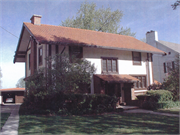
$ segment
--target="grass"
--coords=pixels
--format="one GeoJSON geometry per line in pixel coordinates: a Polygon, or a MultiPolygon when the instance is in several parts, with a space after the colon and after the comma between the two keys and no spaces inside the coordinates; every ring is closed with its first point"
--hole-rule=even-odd
{"type": "Polygon", "coordinates": [[[0,128],[2,128],[10,115],[10,113],[1,113],[1,123],[0,128]]]}
{"type": "Polygon", "coordinates": [[[180,110],[180,108],[178,107],[173,108],[161,109],[155,110],[158,112],[166,113],[179,114],[180,110]]]}
{"type": "Polygon", "coordinates": [[[102,115],[86,116],[48,116],[24,115],[20,115],[19,129],[18,130],[19,134],[128,134],[126,133],[133,134],[178,134],[179,132],[179,119],[176,117],[171,117],[158,115],[146,114],[137,114],[123,113],[120,113],[116,114],[106,114],[102,115]]]}

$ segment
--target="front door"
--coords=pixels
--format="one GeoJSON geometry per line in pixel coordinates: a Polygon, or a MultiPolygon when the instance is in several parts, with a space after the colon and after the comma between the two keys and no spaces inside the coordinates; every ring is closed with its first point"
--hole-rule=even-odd
{"type": "Polygon", "coordinates": [[[120,104],[121,90],[121,84],[119,83],[107,83],[106,86],[106,94],[112,96],[116,96],[118,99],[118,104],[117,102],[118,106],[120,104]]]}
{"type": "Polygon", "coordinates": [[[126,104],[129,105],[131,101],[131,84],[129,83],[130,84],[126,83],[124,85],[124,96],[126,104]]]}

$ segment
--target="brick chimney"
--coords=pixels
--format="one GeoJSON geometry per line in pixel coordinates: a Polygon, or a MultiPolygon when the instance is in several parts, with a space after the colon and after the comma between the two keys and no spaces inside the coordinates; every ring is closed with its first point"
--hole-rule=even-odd
{"type": "Polygon", "coordinates": [[[30,18],[32,19],[30,19],[32,24],[37,25],[41,25],[41,17],[43,16],[39,15],[35,15],[35,14],[30,18]]]}

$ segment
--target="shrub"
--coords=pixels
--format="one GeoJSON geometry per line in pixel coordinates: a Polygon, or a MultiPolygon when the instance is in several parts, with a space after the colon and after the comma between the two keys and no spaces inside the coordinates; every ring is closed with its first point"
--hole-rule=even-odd
{"type": "Polygon", "coordinates": [[[169,108],[173,106],[174,105],[172,92],[165,90],[150,90],[152,91],[147,91],[146,96],[149,96],[148,100],[144,101],[142,105],[142,108],[146,109],[155,110],[159,108],[169,108]]]}
{"type": "Polygon", "coordinates": [[[96,114],[106,112],[110,112],[115,110],[117,101],[117,98],[111,96],[99,94],[99,95],[94,94],[94,95],[75,94],[59,93],[51,97],[45,96],[44,99],[39,98],[32,96],[33,97],[30,96],[26,97],[23,104],[30,110],[35,110],[31,113],[35,114],[33,113],[37,112],[37,114],[48,113],[53,113],[65,115],[73,115],[92,114],[96,114]]]}

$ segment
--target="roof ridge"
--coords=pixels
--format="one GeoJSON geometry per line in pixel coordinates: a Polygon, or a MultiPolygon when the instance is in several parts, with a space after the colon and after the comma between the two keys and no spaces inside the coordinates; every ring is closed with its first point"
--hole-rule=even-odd
{"type": "Polygon", "coordinates": [[[158,41],[162,42],[160,41],[165,42],[175,44],[180,45],[180,44],[168,41],[158,40],[157,43],[158,41]]]}
{"type": "MultiPolygon", "coordinates": [[[[134,37],[131,36],[118,34],[105,32],[92,30],[87,29],[83,29],[79,28],[69,27],[57,25],[43,24],[39,25],[36,26],[38,26],[45,25],[43,26],[48,26],[59,27],[71,29],[76,29],[85,31],[89,31],[97,33],[110,34],[116,35],[117,36],[122,36],[134,38],[134,37]]],[[[27,22],[22,22],[25,23],[31,24],[33,23],[27,22]]]]}

